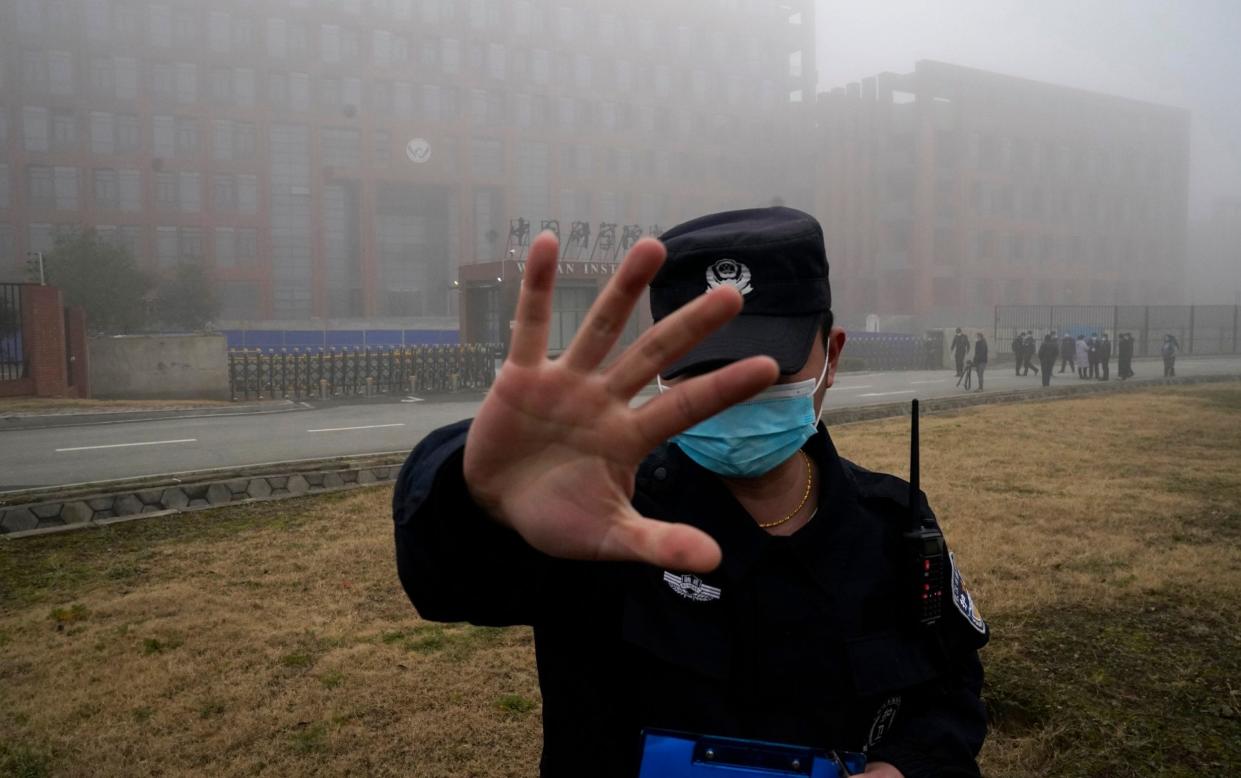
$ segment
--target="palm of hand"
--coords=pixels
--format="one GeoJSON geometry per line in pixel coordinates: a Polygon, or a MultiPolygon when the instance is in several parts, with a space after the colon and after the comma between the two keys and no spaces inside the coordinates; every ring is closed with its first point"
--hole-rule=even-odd
{"type": "Polygon", "coordinates": [[[615,342],[638,297],[663,260],[662,245],[650,239],[636,245],[591,310],[569,349],[556,361],[546,359],[545,351],[557,246],[554,238],[544,233],[533,244],[517,312],[517,325],[509,358],[474,421],[466,442],[464,472],[470,493],[493,517],[518,531],[533,547],[555,556],[578,559],[639,560],[675,569],[709,570],[719,563],[719,547],[699,529],[642,518],[631,506],[636,468],[648,451],[672,435],[757,392],[776,378],[775,364],[765,357],[742,361],[714,373],[691,379],[635,410],[628,402],[657,372],[739,311],[741,295],[727,288],[705,295],[654,326],[603,372],[597,368],[615,342]]]}

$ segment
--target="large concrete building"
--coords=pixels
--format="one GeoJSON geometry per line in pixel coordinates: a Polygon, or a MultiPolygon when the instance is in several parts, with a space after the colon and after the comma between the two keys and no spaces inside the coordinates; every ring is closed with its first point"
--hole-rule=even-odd
{"type": "Polygon", "coordinates": [[[987,323],[996,304],[1182,304],[1188,194],[1189,114],[1183,110],[1016,78],[938,62],[922,61],[907,75],[887,73],[819,95],[820,158],[818,212],[825,225],[838,299],[849,301],[844,320],[859,326],[863,315],[911,317],[916,327],[987,323]]]}
{"type": "Polygon", "coordinates": [[[1213,203],[1208,217],[1191,223],[1189,270],[1189,301],[1198,304],[1227,304],[1241,306],[1241,197],[1218,197],[1213,203]]]}
{"type": "Polygon", "coordinates": [[[623,3],[527,0],[0,0],[0,276],[17,274],[26,251],[50,249],[59,229],[88,225],[123,243],[148,267],[165,272],[186,261],[206,265],[220,282],[226,320],[308,320],[314,318],[455,318],[459,269],[506,253],[510,220],[610,223],[651,229],[709,209],[754,205],[776,199],[809,208],[814,198],[813,173],[797,153],[815,89],[812,0],[639,0],[623,3]]]}

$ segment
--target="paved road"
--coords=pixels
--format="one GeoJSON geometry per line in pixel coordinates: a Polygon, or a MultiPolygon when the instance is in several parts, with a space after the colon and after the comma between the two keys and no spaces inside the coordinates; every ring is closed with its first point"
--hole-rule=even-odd
{"type": "MultiPolygon", "coordinates": [[[[285,412],[229,415],[88,424],[50,428],[0,431],[0,491],[302,459],[408,450],[428,432],[447,423],[474,415],[480,398],[400,402],[395,399],[358,404],[326,404],[285,412]]],[[[829,408],[849,407],[952,395],[961,392],[951,371],[843,373],[825,397],[829,408]]],[[[1177,364],[1177,375],[1241,374],[1241,358],[1181,358],[1177,364]]],[[[990,370],[985,377],[987,392],[1039,387],[1039,377],[1014,377],[1011,365],[990,370]]],[[[1134,368],[1138,378],[1161,376],[1162,367],[1158,360],[1138,360],[1134,368]]],[[[1054,375],[1053,384],[1078,383],[1080,379],[1067,373],[1054,375]]]]}

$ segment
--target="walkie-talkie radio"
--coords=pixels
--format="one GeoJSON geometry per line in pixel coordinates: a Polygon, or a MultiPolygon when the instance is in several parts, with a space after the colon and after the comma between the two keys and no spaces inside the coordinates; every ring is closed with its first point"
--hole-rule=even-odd
{"type": "Polygon", "coordinates": [[[903,535],[906,551],[906,562],[911,568],[907,576],[912,596],[911,607],[916,623],[927,626],[935,625],[943,615],[946,581],[945,571],[946,549],[942,532],[930,519],[922,515],[919,482],[919,407],[916,398],[912,403],[912,413],[908,528],[903,535]]]}

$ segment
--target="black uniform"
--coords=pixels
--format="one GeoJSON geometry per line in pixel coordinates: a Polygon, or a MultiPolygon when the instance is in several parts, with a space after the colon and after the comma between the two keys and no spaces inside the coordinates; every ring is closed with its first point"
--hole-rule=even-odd
{"type": "Polygon", "coordinates": [[[1119,375],[1121,379],[1126,379],[1134,375],[1131,365],[1133,353],[1133,339],[1126,333],[1121,335],[1118,346],[1119,360],[1119,375]]]}
{"type": "Polygon", "coordinates": [[[1059,347],[1052,335],[1046,335],[1038,353],[1041,365],[1042,365],[1042,386],[1050,386],[1051,375],[1055,365],[1056,359],[1059,353],[1059,347]]]}
{"type": "Polygon", "coordinates": [[[964,373],[964,365],[965,359],[970,349],[969,338],[962,333],[957,333],[952,342],[951,347],[954,355],[956,370],[956,375],[959,379],[964,373]]]}
{"type": "Polygon", "coordinates": [[[1111,346],[1110,340],[1106,336],[1102,336],[1097,343],[1097,350],[1098,376],[1099,380],[1109,380],[1110,376],[1110,368],[1111,346]]]}
{"type": "Polygon", "coordinates": [[[761,530],[713,474],[699,467],[673,445],[665,444],[646,459],[638,471],[634,507],[648,517],[691,524],[714,536],[724,552],[721,568],[700,577],[634,563],[584,562],[554,559],[530,548],[519,535],[489,519],[469,498],[462,475],[462,453],[468,421],[432,432],[413,452],[399,476],[394,502],[398,572],[409,597],[424,618],[490,625],[533,624],[543,700],[543,776],[635,776],[642,728],[651,727],[853,750],[868,748],[870,760],[891,762],[907,776],[978,776],[975,758],[986,731],[977,649],[987,643],[987,629],[964,589],[955,586],[938,627],[916,626],[903,610],[912,594],[901,585],[904,518],[907,514],[908,486],[896,477],[870,472],[839,458],[824,427],[805,446],[823,474],[819,513],[791,537],[774,537],[761,530]]]}
{"type": "Polygon", "coordinates": [[[1067,366],[1072,372],[1075,368],[1076,350],[1074,338],[1070,335],[1066,334],[1060,339],[1060,353],[1061,363],[1059,372],[1062,374],[1067,366]]]}
{"type": "Polygon", "coordinates": [[[1015,364],[1015,375],[1019,377],[1023,375],[1025,342],[1024,335],[1018,335],[1012,341],[1010,345],[1014,356],[1015,364]]]}

